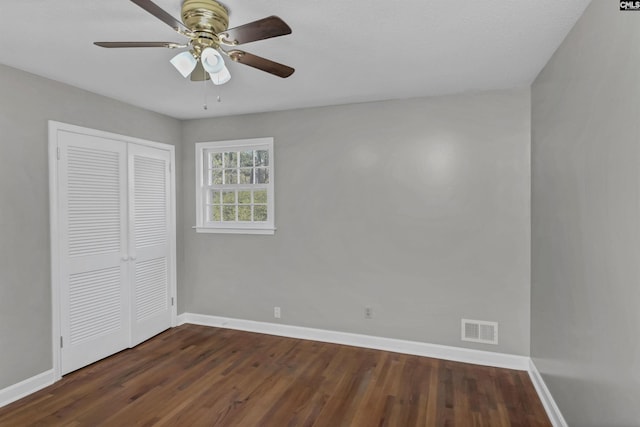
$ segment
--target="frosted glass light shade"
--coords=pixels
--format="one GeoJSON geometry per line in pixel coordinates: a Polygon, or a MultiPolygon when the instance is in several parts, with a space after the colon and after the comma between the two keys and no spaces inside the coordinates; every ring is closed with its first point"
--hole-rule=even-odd
{"type": "Polygon", "coordinates": [[[195,68],[197,64],[196,58],[188,51],[185,51],[180,53],[173,57],[170,61],[173,66],[181,73],[184,78],[188,77],[195,68]]]}
{"type": "Polygon", "coordinates": [[[227,68],[223,65],[222,69],[217,73],[210,73],[211,81],[216,85],[221,85],[226,83],[230,80],[231,76],[227,68]]]}
{"type": "Polygon", "coordinates": [[[220,53],[215,49],[209,47],[204,49],[201,55],[201,60],[203,68],[209,73],[212,74],[219,73],[225,66],[224,61],[220,53]]]}

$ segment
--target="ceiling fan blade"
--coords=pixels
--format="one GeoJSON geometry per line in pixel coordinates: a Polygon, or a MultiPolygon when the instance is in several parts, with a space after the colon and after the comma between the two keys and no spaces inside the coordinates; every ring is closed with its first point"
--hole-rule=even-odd
{"type": "Polygon", "coordinates": [[[148,12],[168,25],[176,31],[182,34],[190,34],[191,32],[188,28],[184,26],[182,22],[176,19],[167,12],[154,3],[150,0],[130,0],[134,3],[148,12]]]}
{"type": "Polygon", "coordinates": [[[171,42],[94,42],[94,45],[106,48],[140,48],[157,47],[172,48],[184,48],[188,45],[171,42]]]}
{"type": "Polygon", "coordinates": [[[210,80],[210,76],[208,72],[205,71],[202,65],[201,61],[198,61],[196,66],[194,70],[192,72],[190,76],[191,81],[199,81],[210,80]]]}
{"type": "Polygon", "coordinates": [[[295,69],[285,65],[239,50],[232,50],[227,52],[226,52],[232,60],[255,68],[277,76],[282,78],[286,78],[294,73],[295,69]]]}
{"type": "Polygon", "coordinates": [[[271,16],[240,26],[229,29],[219,34],[223,43],[234,46],[275,37],[291,34],[292,30],[282,19],[276,16],[271,16]]]}

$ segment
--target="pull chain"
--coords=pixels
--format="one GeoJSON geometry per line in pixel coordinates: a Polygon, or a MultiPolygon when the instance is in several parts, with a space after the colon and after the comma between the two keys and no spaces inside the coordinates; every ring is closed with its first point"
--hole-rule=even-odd
{"type": "Polygon", "coordinates": [[[203,108],[204,110],[208,110],[207,100],[207,96],[206,89],[207,89],[206,84],[206,79],[207,78],[203,79],[203,95],[204,101],[203,108]]]}
{"type": "MultiPolygon", "coordinates": [[[[213,85],[217,87],[216,88],[218,92],[217,98],[217,102],[220,103],[222,102],[221,97],[221,85],[215,85],[215,84],[213,85]]],[[[219,82],[219,76],[217,76],[218,80],[218,84],[219,82]]],[[[212,82],[213,84],[213,79],[212,82]]]]}

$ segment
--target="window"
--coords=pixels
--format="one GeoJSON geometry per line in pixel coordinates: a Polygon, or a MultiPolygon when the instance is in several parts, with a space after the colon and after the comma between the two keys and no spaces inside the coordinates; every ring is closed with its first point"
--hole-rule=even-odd
{"type": "Polygon", "coordinates": [[[196,197],[197,209],[196,232],[221,233],[274,234],[274,178],[273,155],[273,137],[244,140],[196,143],[197,192],[196,197]]]}

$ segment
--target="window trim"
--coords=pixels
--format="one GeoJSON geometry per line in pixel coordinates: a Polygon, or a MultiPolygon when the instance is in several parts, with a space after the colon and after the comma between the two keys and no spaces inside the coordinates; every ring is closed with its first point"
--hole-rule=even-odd
{"type": "Polygon", "coordinates": [[[242,234],[254,234],[271,235],[275,234],[275,213],[274,174],[275,170],[274,163],[274,140],[272,136],[263,138],[202,142],[195,143],[196,179],[196,224],[193,228],[199,233],[242,234]],[[269,158],[269,182],[267,186],[267,216],[269,220],[263,223],[248,222],[244,223],[237,222],[213,224],[205,221],[206,196],[205,171],[206,152],[210,150],[221,151],[243,151],[250,147],[252,150],[267,149],[269,158]]]}

